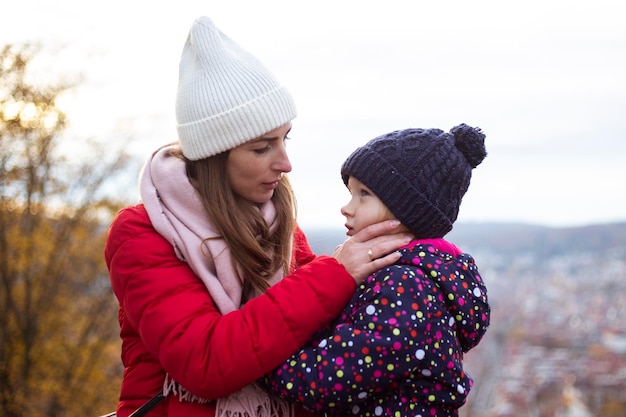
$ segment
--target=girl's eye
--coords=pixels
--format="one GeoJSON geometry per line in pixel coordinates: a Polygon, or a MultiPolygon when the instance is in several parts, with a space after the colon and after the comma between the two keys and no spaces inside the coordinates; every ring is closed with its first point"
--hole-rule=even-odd
{"type": "Polygon", "coordinates": [[[369,191],[365,189],[361,189],[360,192],[360,196],[362,197],[366,197],[371,195],[369,191]]]}

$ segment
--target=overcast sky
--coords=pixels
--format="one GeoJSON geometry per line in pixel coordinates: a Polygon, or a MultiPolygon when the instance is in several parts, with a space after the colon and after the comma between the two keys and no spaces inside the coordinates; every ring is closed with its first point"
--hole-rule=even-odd
{"type": "Polygon", "coordinates": [[[39,42],[55,58],[40,64],[51,77],[81,74],[84,78],[79,88],[59,103],[67,110],[76,137],[117,138],[135,137],[129,149],[143,161],[157,146],[175,140],[174,104],[179,57],[191,23],[200,15],[210,16],[224,33],[258,56],[293,93],[299,110],[288,147],[294,168],[291,177],[298,196],[301,225],[343,227],[344,220],[338,210],[349,198],[338,173],[342,161],[358,146],[385,132],[411,127],[448,129],[462,122],[484,129],[489,156],[474,172],[472,183],[461,207],[459,221],[523,222],[559,226],[626,221],[626,2],[618,0],[441,1],[400,0],[396,1],[238,1],[234,0],[157,2],[111,0],[104,2],[69,0],[6,1],[0,14],[0,44],[15,42],[39,42]]]}

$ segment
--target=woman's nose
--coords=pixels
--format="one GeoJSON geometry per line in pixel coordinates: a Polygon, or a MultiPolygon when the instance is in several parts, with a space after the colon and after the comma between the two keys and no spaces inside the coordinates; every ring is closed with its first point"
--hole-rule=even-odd
{"type": "Polygon", "coordinates": [[[279,152],[276,160],[273,167],[275,170],[286,173],[290,172],[292,170],[292,166],[286,151],[286,149],[282,148],[279,152]]]}

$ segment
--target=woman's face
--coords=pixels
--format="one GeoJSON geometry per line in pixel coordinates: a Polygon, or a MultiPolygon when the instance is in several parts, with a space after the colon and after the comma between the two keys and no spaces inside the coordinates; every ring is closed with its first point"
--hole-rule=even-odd
{"type": "Polygon", "coordinates": [[[291,129],[290,122],[259,137],[230,150],[226,163],[227,177],[230,185],[234,192],[243,198],[254,203],[262,204],[270,200],[284,173],[290,172],[292,167],[286,152],[286,143],[287,135],[291,129]]]}
{"type": "Polygon", "coordinates": [[[383,202],[366,186],[354,177],[349,176],[347,187],[351,194],[351,198],[347,205],[341,207],[341,212],[346,218],[345,226],[347,229],[347,235],[352,236],[367,226],[385,220],[390,220],[395,218],[383,202]]]}

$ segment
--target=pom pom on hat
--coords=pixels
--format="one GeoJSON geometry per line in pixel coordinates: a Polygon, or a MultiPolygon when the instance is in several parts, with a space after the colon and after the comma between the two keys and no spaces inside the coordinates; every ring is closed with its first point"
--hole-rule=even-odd
{"type": "Polygon", "coordinates": [[[287,123],[296,117],[296,109],[292,97],[261,62],[220,31],[208,17],[201,17],[193,23],[183,50],[179,67],[179,82],[176,101],[177,131],[183,153],[189,160],[199,160],[231,149],[287,123]]]}
{"type": "Polygon", "coordinates": [[[435,238],[442,237],[450,231],[457,218],[462,198],[469,187],[472,169],[479,165],[487,155],[484,143],[485,136],[480,129],[461,124],[447,133],[439,129],[408,129],[396,131],[377,137],[355,151],[346,159],[341,168],[342,179],[346,185],[350,176],[354,177],[370,188],[395,216],[419,238],[435,238]]]}

